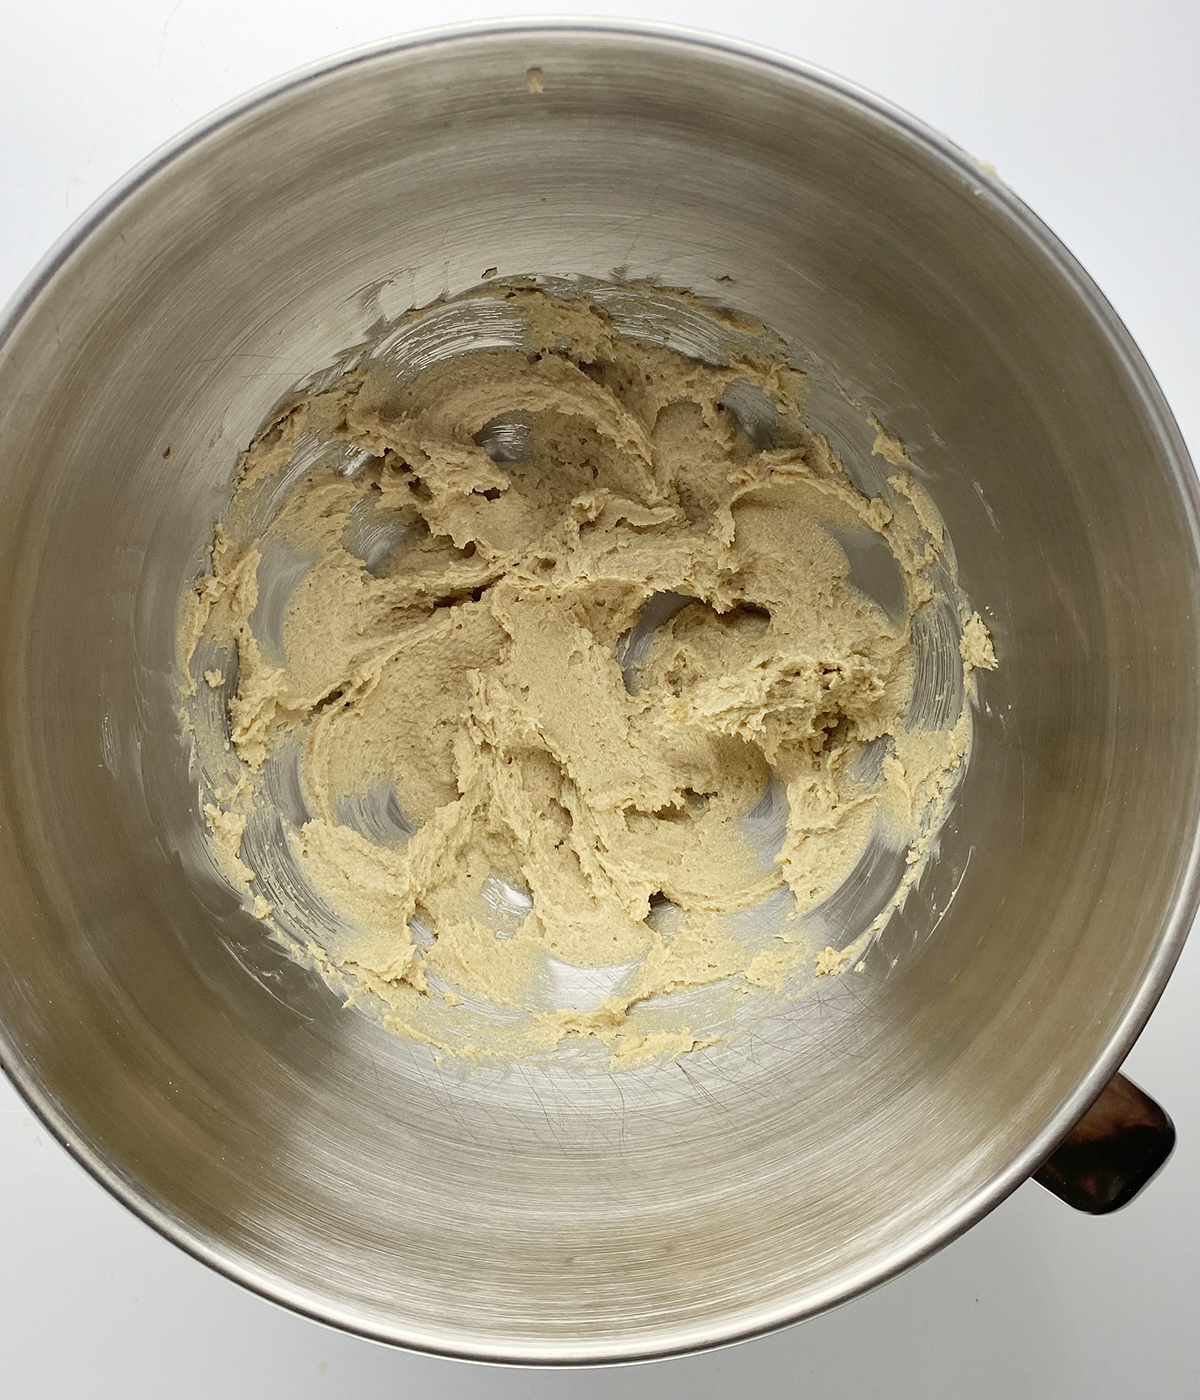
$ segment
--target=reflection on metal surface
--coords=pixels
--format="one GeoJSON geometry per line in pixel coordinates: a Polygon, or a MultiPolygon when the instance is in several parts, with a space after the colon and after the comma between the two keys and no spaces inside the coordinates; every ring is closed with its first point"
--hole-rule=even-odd
{"type": "Polygon", "coordinates": [[[394,786],[390,783],[379,783],[363,794],[355,794],[339,799],[336,816],[338,822],[353,828],[369,840],[384,846],[399,844],[407,840],[416,830],[416,825],[401,808],[394,786]]]}

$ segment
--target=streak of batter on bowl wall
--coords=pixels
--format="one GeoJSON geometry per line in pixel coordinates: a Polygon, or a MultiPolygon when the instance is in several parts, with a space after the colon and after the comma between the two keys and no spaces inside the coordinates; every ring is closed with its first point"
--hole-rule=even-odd
{"type": "Polygon", "coordinates": [[[191,744],[215,861],[246,902],[293,954],[392,1029],[441,1051],[475,1057],[589,1050],[608,1068],[690,1053],[854,963],[922,872],[970,751],[976,668],[996,665],[989,633],[960,591],[941,519],[900,443],[872,419],[880,490],[868,495],[801,412],[805,379],[766,327],[661,288],[519,281],[486,286],[404,317],[399,327],[291,397],[240,458],[229,508],[214,529],[210,569],[186,591],[181,612],[182,717],[191,744]],[[820,911],[883,851],[898,861],[884,911],[831,941],[820,911]],[[934,614],[952,621],[941,656],[937,715],[916,704],[915,677],[939,631],[916,624],[934,614]],[[892,570],[896,604],[888,609],[855,581],[852,560],[866,553],[892,570]],[[470,313],[489,336],[455,339],[453,318],[470,313]],[[681,321],[710,348],[681,350],[681,321]]]}

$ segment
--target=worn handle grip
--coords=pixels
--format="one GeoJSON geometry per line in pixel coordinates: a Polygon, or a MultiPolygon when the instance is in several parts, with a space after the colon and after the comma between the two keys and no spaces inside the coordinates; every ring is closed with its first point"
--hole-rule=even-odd
{"type": "Polygon", "coordinates": [[[1070,1134],[1034,1175],[1034,1179],[1074,1208],[1096,1215],[1110,1213],[1129,1203],[1162,1167],[1174,1147],[1176,1133],[1170,1118],[1159,1105],[1122,1074],[1116,1075],[1070,1134]]]}

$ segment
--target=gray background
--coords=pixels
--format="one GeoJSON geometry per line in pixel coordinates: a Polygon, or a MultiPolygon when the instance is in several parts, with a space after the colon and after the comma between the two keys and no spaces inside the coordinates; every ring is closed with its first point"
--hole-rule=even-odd
{"type": "MultiPolygon", "coordinates": [[[[551,1396],[771,1400],[775,1397],[1103,1397],[1200,1394],[1194,1320],[1200,1299],[1200,1094],[1195,1075],[1200,997],[1200,942],[1191,944],[1127,1067],[1174,1115],[1181,1142],[1163,1177],[1126,1211],[1104,1221],[1080,1217],[1029,1183],[961,1240],[901,1279],[819,1321],[712,1355],[615,1371],[555,1375],[493,1369],[405,1355],[330,1332],[249,1295],[185,1257],[118,1206],[53,1142],[3,1081],[0,1085],[0,1396],[21,1400],[73,1395],[248,1400],[344,1396],[490,1399],[551,1396]]],[[[988,162],[1050,223],[1096,277],[1140,342],[1195,450],[1200,449],[1200,84],[1200,7],[1192,0],[744,0],[740,3],[444,3],[437,7],[398,0],[41,0],[30,5],[5,5],[0,53],[0,300],[5,299],[69,222],[131,165],[185,125],[258,83],[336,50],[421,26],[516,12],[621,14],[691,24],[783,49],[846,75],[906,107],[988,162]]]]}

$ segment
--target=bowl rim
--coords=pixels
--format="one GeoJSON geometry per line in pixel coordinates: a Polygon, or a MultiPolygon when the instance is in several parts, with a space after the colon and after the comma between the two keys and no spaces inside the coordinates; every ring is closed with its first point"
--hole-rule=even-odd
{"type": "MultiPolygon", "coordinates": [[[[575,34],[638,39],[765,67],[834,95],[902,134],[987,198],[992,209],[1030,242],[1084,305],[1137,396],[1160,444],[1200,571],[1200,486],[1186,444],[1157,380],[1123,321],[1082,265],[1034,211],[998,178],[995,172],[940,132],[871,90],[807,61],[758,44],[682,25],[616,18],[551,16],[488,20],[433,27],[363,44],[291,70],[224,104],[179,132],[130,169],[71,224],[32,269],[0,312],[0,360],[61,269],[101,225],[141,188],[197,144],[256,110],[315,82],[386,57],[497,37],[575,34]]],[[[910,1239],[908,1246],[882,1269],[866,1267],[803,1304],[763,1306],[756,1317],[723,1331],[695,1325],[664,1329],[658,1337],[621,1350],[562,1345],[472,1348],[426,1332],[368,1323],[289,1286],[282,1276],[234,1258],[143,1196],[94,1147],[75,1134],[63,1110],[40,1086],[0,1023],[0,1065],[29,1109],[53,1137],[100,1185],[157,1233],[224,1277],[292,1313],[361,1338],[421,1354],[484,1364],[544,1368],[630,1364],[695,1354],[764,1336],[852,1300],[882,1285],[952,1242],[1005,1199],[1045,1160],[1112,1078],[1149,1018],[1175,965],[1200,904],[1200,830],[1194,828],[1172,905],[1165,913],[1165,930],[1137,990],[1089,1072],[1030,1142],[988,1182],[910,1239]]]]}

